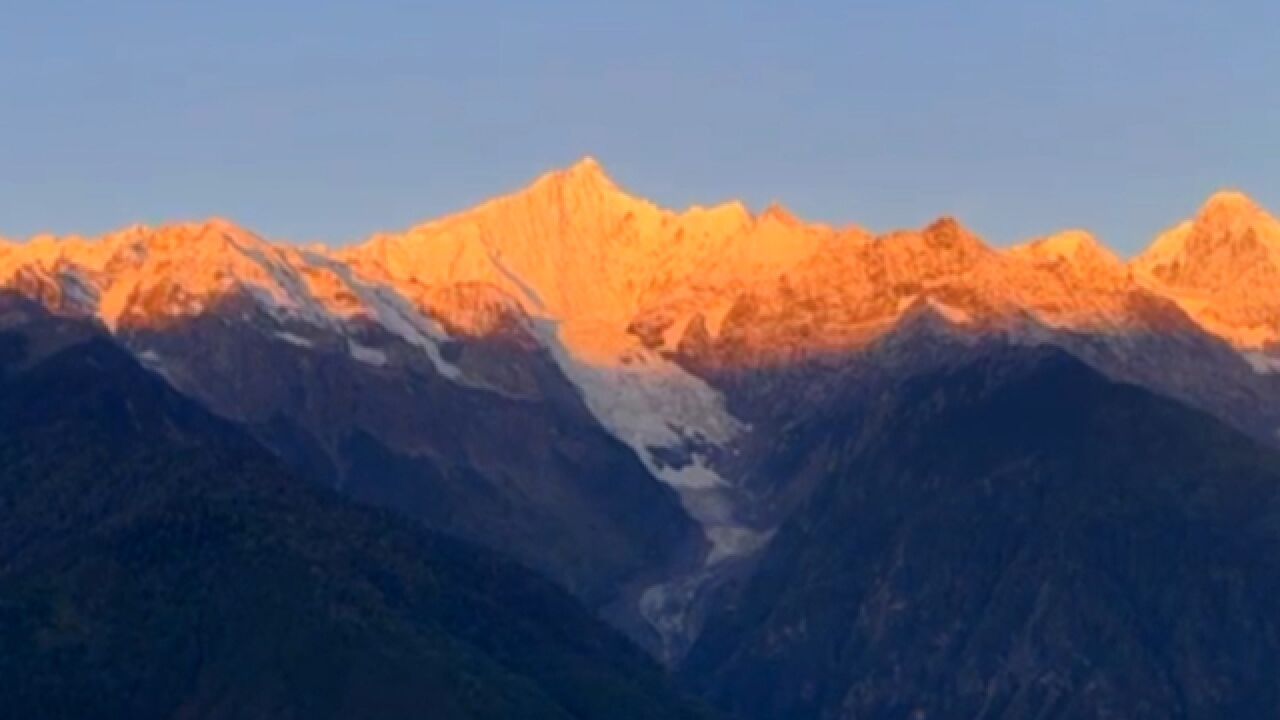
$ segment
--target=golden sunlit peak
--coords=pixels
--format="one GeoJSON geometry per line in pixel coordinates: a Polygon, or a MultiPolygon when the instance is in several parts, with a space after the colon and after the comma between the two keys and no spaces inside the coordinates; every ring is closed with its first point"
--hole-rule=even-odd
{"type": "Polygon", "coordinates": [[[1094,269],[1109,268],[1119,271],[1123,268],[1124,262],[1108,248],[1101,244],[1093,234],[1083,229],[1069,229],[1052,235],[1040,238],[1026,244],[1010,248],[1009,252],[1013,256],[1032,260],[1034,262],[1064,262],[1094,269]]]}
{"type": "Polygon", "coordinates": [[[1200,215],[1255,215],[1265,212],[1253,199],[1243,192],[1235,189],[1223,189],[1211,195],[1201,208],[1200,215]]]}
{"type": "MultiPolygon", "coordinates": [[[[196,238],[217,238],[242,243],[260,241],[259,236],[228,218],[215,216],[196,223],[180,226],[193,233],[196,238]]],[[[163,233],[166,228],[161,228],[159,232],[163,233]]]]}
{"type": "Polygon", "coordinates": [[[772,201],[760,216],[761,221],[770,220],[789,227],[795,227],[803,224],[797,217],[778,201],[772,201]]]}
{"type": "Polygon", "coordinates": [[[927,226],[923,231],[923,235],[935,244],[948,246],[963,245],[975,245],[985,247],[984,243],[955,217],[950,215],[946,215],[939,218],[927,226]]]}
{"type": "Polygon", "coordinates": [[[246,234],[249,232],[233,221],[224,217],[215,216],[205,219],[201,224],[203,229],[226,233],[227,234],[246,234]]]}
{"type": "Polygon", "coordinates": [[[549,202],[558,203],[569,201],[577,208],[611,202],[620,198],[631,198],[608,175],[600,163],[593,156],[587,156],[570,166],[548,172],[540,176],[530,185],[514,194],[518,197],[522,197],[536,204],[549,202]]]}
{"type": "Polygon", "coordinates": [[[603,174],[604,170],[597,158],[594,155],[586,154],[571,166],[571,170],[579,172],[589,172],[603,174]]]}
{"type": "Polygon", "coordinates": [[[564,183],[575,185],[600,186],[612,188],[616,186],[603,167],[594,156],[587,155],[569,167],[565,169],[551,173],[551,177],[564,183]]]}
{"type": "Polygon", "coordinates": [[[1094,235],[1084,229],[1069,229],[1041,239],[1036,241],[1036,245],[1043,251],[1066,257],[1074,256],[1082,250],[1093,250],[1100,249],[1100,245],[1094,235]]]}
{"type": "Polygon", "coordinates": [[[956,217],[949,215],[945,215],[936,219],[925,228],[926,233],[942,234],[968,232],[956,217]]]}

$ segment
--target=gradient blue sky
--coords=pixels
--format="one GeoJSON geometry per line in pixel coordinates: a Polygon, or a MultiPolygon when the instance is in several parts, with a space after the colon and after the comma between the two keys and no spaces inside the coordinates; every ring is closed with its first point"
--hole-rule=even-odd
{"type": "Polygon", "coordinates": [[[273,238],[344,243],[465,207],[592,153],[623,186],[665,205],[707,204],[737,196],[757,208],[777,199],[805,218],[882,229],[920,225],[942,213],[954,214],[997,245],[1071,226],[1089,227],[1124,254],[1133,252],[1220,186],[1238,187],[1280,210],[1280,4],[1274,0],[879,1],[739,2],[428,2],[288,0],[0,1],[0,235],[23,237],[39,231],[96,233],[130,223],[226,215],[273,238]]]}

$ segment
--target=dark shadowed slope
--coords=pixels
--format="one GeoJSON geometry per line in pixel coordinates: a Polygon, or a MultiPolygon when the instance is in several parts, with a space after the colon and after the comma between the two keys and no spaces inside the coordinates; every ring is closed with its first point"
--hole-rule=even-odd
{"type": "Polygon", "coordinates": [[[664,675],[634,647],[595,620],[552,584],[500,556],[425,532],[379,511],[353,507],[314,485],[286,476],[272,457],[240,432],[175,393],[111,342],[11,303],[0,307],[0,536],[0,706],[7,717],[76,718],[422,718],[657,718],[702,716],[670,689],[664,675]]]}
{"type": "Polygon", "coordinates": [[[782,527],[748,586],[728,611],[714,618],[685,663],[685,673],[720,705],[753,718],[1080,718],[1275,717],[1280,697],[1280,457],[1210,417],[1135,387],[1110,382],[1067,354],[1045,350],[1006,350],[955,369],[940,371],[885,389],[867,410],[847,411],[836,401],[782,438],[826,472],[807,503],[782,527]]]}

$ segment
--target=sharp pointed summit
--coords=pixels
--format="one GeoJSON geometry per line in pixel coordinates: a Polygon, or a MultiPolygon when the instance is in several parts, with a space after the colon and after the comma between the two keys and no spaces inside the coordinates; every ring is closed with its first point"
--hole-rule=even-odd
{"type": "Polygon", "coordinates": [[[977,241],[977,236],[962,224],[958,218],[950,215],[940,217],[924,228],[923,234],[932,240],[948,245],[963,242],[977,241]]]}
{"type": "Polygon", "coordinates": [[[797,227],[803,224],[792,212],[778,201],[775,201],[770,203],[760,217],[762,221],[770,220],[788,227],[797,227]]]}
{"type": "Polygon", "coordinates": [[[622,192],[617,184],[610,176],[601,163],[593,156],[587,155],[568,167],[543,175],[532,187],[549,186],[564,191],[581,193],[588,192],[604,193],[609,192],[622,192]]]}
{"type": "Polygon", "coordinates": [[[918,251],[944,256],[974,258],[990,254],[992,251],[980,237],[965,226],[954,216],[946,215],[939,218],[917,233],[907,233],[912,236],[917,235],[923,242],[923,249],[918,251]]]}
{"type": "Polygon", "coordinates": [[[569,171],[584,174],[605,177],[606,173],[602,165],[595,156],[588,154],[581,158],[569,168],[569,171]]]}

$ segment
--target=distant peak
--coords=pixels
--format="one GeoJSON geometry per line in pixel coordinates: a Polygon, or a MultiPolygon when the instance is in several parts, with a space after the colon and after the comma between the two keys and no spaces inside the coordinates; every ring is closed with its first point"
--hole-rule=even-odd
{"type": "Polygon", "coordinates": [[[1037,240],[1034,244],[1038,249],[1053,254],[1065,257],[1074,256],[1082,251],[1088,251],[1101,250],[1102,248],[1096,237],[1089,232],[1081,229],[1069,229],[1037,240]]]}
{"type": "Polygon", "coordinates": [[[932,244],[949,247],[970,246],[985,247],[981,240],[953,216],[947,215],[939,218],[925,228],[921,234],[932,244]]]}
{"type": "Polygon", "coordinates": [[[1223,189],[1210,196],[1200,209],[1198,217],[1211,219],[1250,218],[1266,214],[1264,209],[1245,193],[1234,189],[1223,189]]]}
{"type": "Polygon", "coordinates": [[[1249,196],[1238,190],[1227,189],[1216,192],[1206,200],[1195,217],[1164,232],[1134,261],[1135,268],[1144,276],[1155,277],[1161,282],[1175,284],[1228,287],[1235,283],[1263,258],[1270,258],[1271,263],[1280,263],[1280,223],[1249,196]]]}
{"type": "Polygon", "coordinates": [[[1037,261],[1065,261],[1073,264],[1082,263],[1097,267],[1098,263],[1115,268],[1122,268],[1123,262],[1110,249],[1105,246],[1090,232],[1080,229],[1070,229],[1012,248],[1010,252],[1015,256],[1027,258],[1037,261]]]}
{"type": "Polygon", "coordinates": [[[926,227],[924,232],[928,234],[942,236],[962,234],[968,234],[968,232],[956,217],[948,215],[940,217],[926,227]]]}
{"type": "Polygon", "coordinates": [[[228,243],[247,245],[259,243],[261,239],[253,232],[224,217],[211,217],[201,221],[166,224],[138,232],[124,231],[107,236],[116,239],[145,239],[150,244],[164,246],[176,246],[184,244],[194,244],[207,247],[218,246],[228,243]]]}
{"type": "Polygon", "coordinates": [[[585,155],[570,167],[571,171],[600,174],[604,175],[604,169],[598,160],[592,155],[585,155]]]}
{"type": "Polygon", "coordinates": [[[559,186],[616,190],[616,185],[601,164],[595,157],[589,155],[584,157],[569,167],[551,173],[543,179],[559,186]]]}
{"type": "Polygon", "coordinates": [[[761,220],[773,221],[785,226],[794,227],[802,224],[800,220],[784,206],[775,200],[765,210],[760,217],[761,220]]]}
{"type": "Polygon", "coordinates": [[[249,232],[233,221],[227,218],[217,216],[208,218],[200,224],[202,229],[235,235],[248,233],[249,232]]]}

